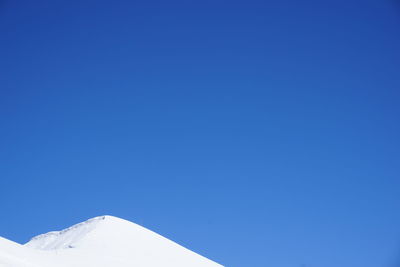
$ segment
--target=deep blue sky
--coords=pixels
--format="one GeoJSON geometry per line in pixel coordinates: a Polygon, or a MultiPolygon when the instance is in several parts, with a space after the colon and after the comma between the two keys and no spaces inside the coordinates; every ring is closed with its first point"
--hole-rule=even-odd
{"type": "Polygon", "coordinates": [[[395,263],[400,254],[400,3],[394,0],[278,1],[106,1],[2,0],[0,5],[0,235],[22,243],[37,234],[66,227],[94,216],[108,214],[134,221],[229,267],[385,267],[395,263]]]}

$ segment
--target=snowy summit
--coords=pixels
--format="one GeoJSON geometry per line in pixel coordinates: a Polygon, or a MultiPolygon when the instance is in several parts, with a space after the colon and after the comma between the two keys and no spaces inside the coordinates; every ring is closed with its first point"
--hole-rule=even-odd
{"type": "Polygon", "coordinates": [[[64,230],[51,232],[34,237],[26,244],[22,245],[0,237],[0,267],[86,267],[90,266],[103,267],[182,267],[213,267],[222,266],[171,241],[145,228],[131,222],[111,216],[100,216],[72,226],[64,230]]]}

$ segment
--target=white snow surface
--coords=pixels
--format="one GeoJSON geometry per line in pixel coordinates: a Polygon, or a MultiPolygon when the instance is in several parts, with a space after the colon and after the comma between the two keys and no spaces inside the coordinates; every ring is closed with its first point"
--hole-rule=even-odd
{"type": "Polygon", "coordinates": [[[143,227],[128,221],[112,216],[100,216],[72,226],[64,230],[51,232],[34,237],[26,244],[22,245],[0,237],[0,267],[104,267],[213,267],[222,266],[171,241],[143,227]]]}

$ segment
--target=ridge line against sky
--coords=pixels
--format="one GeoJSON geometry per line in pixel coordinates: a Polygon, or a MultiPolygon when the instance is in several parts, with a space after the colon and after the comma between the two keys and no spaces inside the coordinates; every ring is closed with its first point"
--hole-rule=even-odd
{"type": "Polygon", "coordinates": [[[2,0],[0,4],[0,177],[0,235],[23,244],[31,237],[52,229],[60,229],[100,214],[111,214],[137,223],[228,266],[321,267],[393,267],[399,256],[400,156],[399,92],[400,84],[400,4],[396,0],[280,1],[99,1],[2,0]]]}

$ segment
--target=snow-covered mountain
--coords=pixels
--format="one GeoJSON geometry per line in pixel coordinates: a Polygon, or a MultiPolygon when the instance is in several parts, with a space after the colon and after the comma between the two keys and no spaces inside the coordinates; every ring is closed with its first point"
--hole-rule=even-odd
{"type": "Polygon", "coordinates": [[[61,231],[51,232],[34,237],[26,244],[22,245],[0,237],[0,266],[15,267],[126,267],[211,267],[222,266],[179,245],[149,230],[131,222],[111,216],[100,216],[88,220],[61,231]]]}

